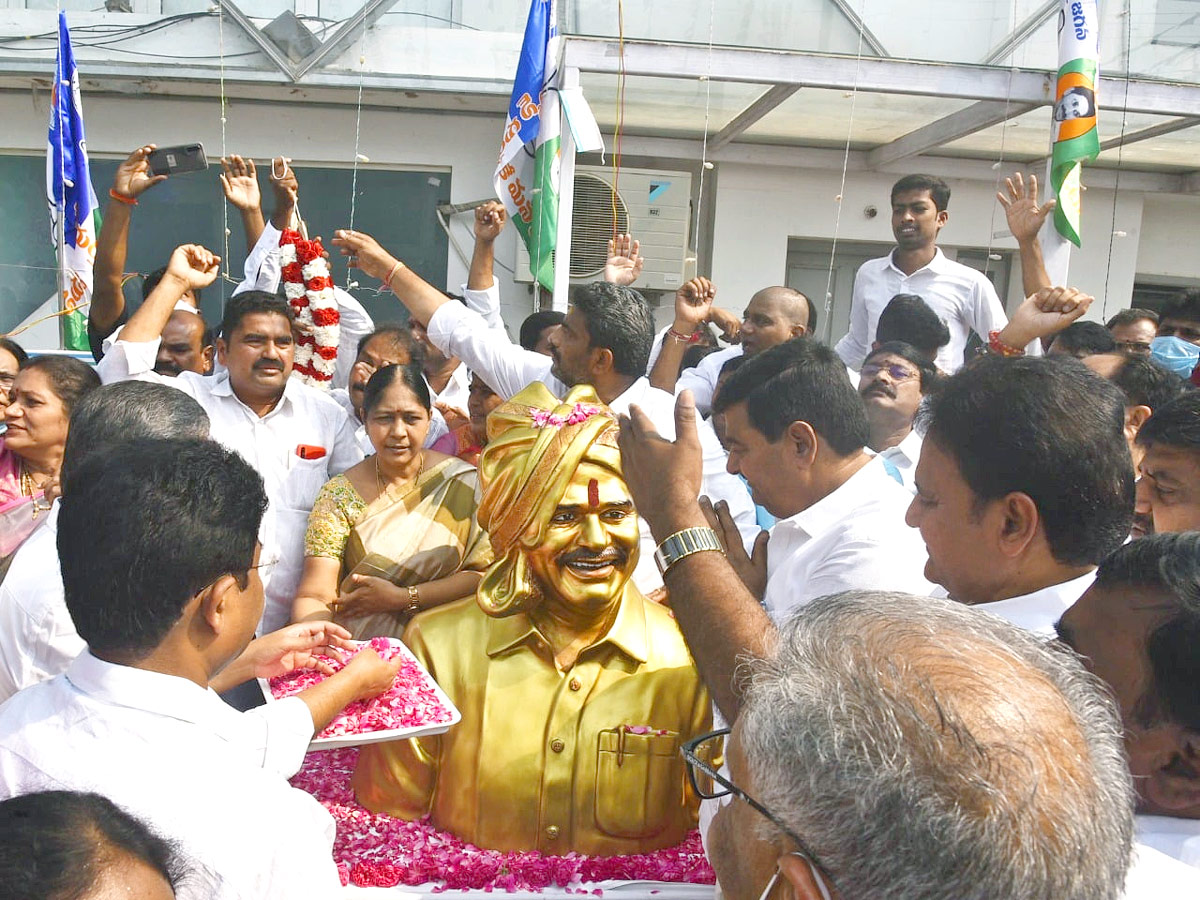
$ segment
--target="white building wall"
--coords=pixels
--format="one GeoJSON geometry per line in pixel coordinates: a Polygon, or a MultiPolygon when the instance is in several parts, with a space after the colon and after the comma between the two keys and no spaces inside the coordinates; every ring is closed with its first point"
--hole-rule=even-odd
{"type": "MultiPolygon", "coordinates": [[[[829,240],[836,231],[840,240],[891,242],[889,190],[899,176],[893,172],[848,171],[839,225],[837,200],[842,176],[840,169],[787,168],[724,162],[719,169],[712,277],[729,302],[744,302],[759,288],[784,280],[789,237],[829,240]],[[879,214],[869,219],[863,209],[874,205],[879,214]]],[[[1069,283],[1098,298],[1087,317],[1098,320],[1127,305],[1137,273],[1163,273],[1200,280],[1200,255],[1194,251],[1182,253],[1183,235],[1196,233],[1189,226],[1200,217],[1200,196],[1179,197],[1122,190],[1114,212],[1114,192],[1108,188],[1087,190],[1083,203],[1083,248],[1073,253],[1069,283]]],[[[951,164],[958,177],[944,176],[952,189],[949,220],[940,237],[945,247],[964,246],[1016,250],[1016,242],[1008,235],[1004,212],[995,198],[997,174],[986,161],[977,164],[956,160],[951,164]]],[[[1020,274],[1014,267],[1008,306],[1020,300],[1020,274]]],[[[936,162],[925,159],[911,170],[940,174],[936,162]]]]}

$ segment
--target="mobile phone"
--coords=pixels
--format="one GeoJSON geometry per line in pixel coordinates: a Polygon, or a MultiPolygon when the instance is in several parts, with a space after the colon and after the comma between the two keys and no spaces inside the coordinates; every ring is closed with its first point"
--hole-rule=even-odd
{"type": "Polygon", "coordinates": [[[171,175],[206,170],[208,165],[202,144],[194,143],[155,149],[149,154],[148,161],[153,175],[171,175]]]}

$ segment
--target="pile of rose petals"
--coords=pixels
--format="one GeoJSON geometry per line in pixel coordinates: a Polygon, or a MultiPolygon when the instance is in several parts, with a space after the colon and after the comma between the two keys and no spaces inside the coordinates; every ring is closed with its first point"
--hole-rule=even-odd
{"type": "Polygon", "coordinates": [[[354,748],[309,753],[300,772],[292,780],[292,785],[315,796],[330,812],[338,827],[333,853],[344,883],[367,887],[437,884],[433,890],[460,889],[491,891],[536,891],[553,886],[580,894],[603,894],[595,883],[607,881],[650,881],[713,884],[716,878],[703,853],[698,832],[693,832],[678,846],[646,854],[614,857],[544,856],[535,852],[505,852],[482,850],[432,826],[426,819],[414,823],[370,812],[358,805],[348,784],[358,755],[354,748]]]}
{"type": "MultiPolygon", "coordinates": [[[[316,736],[318,740],[356,735],[385,730],[422,728],[427,726],[448,723],[453,719],[453,714],[440,700],[431,678],[405,650],[400,642],[377,636],[366,644],[385,659],[404,658],[391,689],[369,700],[353,702],[343,709],[324,730],[316,736]]],[[[326,676],[313,670],[299,670],[270,680],[271,693],[277,700],[292,695],[323,680],[326,676]]],[[[354,654],[350,653],[344,661],[330,659],[330,665],[339,671],[354,654]]]]}

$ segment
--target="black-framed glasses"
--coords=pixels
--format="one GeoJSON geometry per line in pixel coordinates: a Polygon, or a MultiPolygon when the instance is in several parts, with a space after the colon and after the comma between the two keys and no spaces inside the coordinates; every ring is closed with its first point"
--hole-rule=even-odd
{"type": "MultiPolygon", "coordinates": [[[[733,794],[767,819],[795,843],[798,849],[798,854],[812,866],[823,895],[829,896],[827,889],[820,882],[827,881],[829,885],[835,886],[834,879],[805,841],[777,816],[722,774],[709,762],[717,756],[711,752],[698,752],[703,745],[729,737],[732,728],[724,728],[701,735],[683,744],[680,751],[687,764],[689,780],[696,794],[703,799],[714,799],[733,794]],[[697,777],[697,769],[701,773],[701,777],[697,777]]],[[[769,892],[778,876],[778,871],[764,895],[769,892]]]]}

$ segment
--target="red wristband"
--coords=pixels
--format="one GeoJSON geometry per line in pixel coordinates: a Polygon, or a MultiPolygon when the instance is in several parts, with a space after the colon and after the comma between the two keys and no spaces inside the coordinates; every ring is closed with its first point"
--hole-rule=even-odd
{"type": "Polygon", "coordinates": [[[692,344],[699,342],[701,339],[701,333],[699,328],[690,335],[686,335],[676,331],[672,328],[669,328],[667,333],[678,342],[692,344]]]}
{"type": "Polygon", "coordinates": [[[109,193],[110,198],[128,206],[134,206],[138,205],[138,200],[135,198],[125,196],[118,193],[114,189],[110,188],[109,193]]]}
{"type": "Polygon", "coordinates": [[[988,337],[988,347],[990,352],[996,355],[1004,357],[1012,357],[1023,356],[1025,353],[1024,349],[1012,347],[1000,340],[999,331],[990,331],[988,337]]]}

